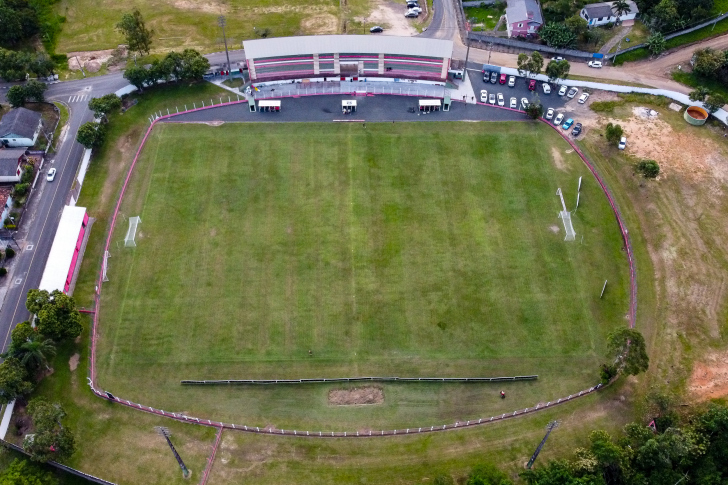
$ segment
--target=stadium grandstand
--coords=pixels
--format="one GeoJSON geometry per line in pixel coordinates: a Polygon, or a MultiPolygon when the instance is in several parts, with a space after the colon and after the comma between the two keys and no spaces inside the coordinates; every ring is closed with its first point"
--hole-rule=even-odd
{"type": "Polygon", "coordinates": [[[320,35],[249,40],[243,41],[251,82],[256,83],[285,80],[315,81],[357,81],[361,78],[378,78],[409,79],[442,82],[446,81],[452,54],[452,41],[411,37],[346,35],[320,35]]]}

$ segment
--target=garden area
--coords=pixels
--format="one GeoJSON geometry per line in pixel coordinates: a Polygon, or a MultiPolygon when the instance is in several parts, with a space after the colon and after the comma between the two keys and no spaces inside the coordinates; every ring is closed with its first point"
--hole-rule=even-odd
{"type": "MultiPolygon", "coordinates": [[[[495,30],[501,17],[505,14],[506,2],[496,2],[490,5],[483,3],[477,7],[466,7],[463,9],[467,20],[470,22],[472,31],[491,31],[495,30]]],[[[506,31],[506,24],[504,21],[498,30],[506,31]]]]}

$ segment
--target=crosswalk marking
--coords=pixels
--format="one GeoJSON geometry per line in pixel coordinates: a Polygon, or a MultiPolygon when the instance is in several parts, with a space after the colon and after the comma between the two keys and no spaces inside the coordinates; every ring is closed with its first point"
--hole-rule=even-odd
{"type": "Polygon", "coordinates": [[[71,103],[80,102],[84,101],[88,99],[88,95],[71,95],[73,96],[69,96],[69,98],[68,102],[71,103]]]}

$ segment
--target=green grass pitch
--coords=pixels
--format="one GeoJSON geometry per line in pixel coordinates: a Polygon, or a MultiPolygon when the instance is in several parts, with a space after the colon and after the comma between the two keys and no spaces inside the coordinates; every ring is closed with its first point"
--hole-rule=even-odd
{"type": "Polygon", "coordinates": [[[118,395],[148,405],[244,424],[290,426],[422,425],[443,419],[479,417],[560,397],[596,383],[607,332],[627,322],[627,267],[614,217],[596,182],[567,144],[548,127],[533,123],[427,123],[365,125],[291,124],[158,125],[148,141],[122,205],[123,216],[142,216],[135,248],[122,247],[128,224],[121,218],[114,233],[108,282],[103,290],[98,358],[100,385],[118,395]],[[539,373],[537,383],[513,385],[508,403],[489,400],[498,390],[488,385],[387,385],[384,405],[347,409],[326,405],[327,386],[259,388],[181,388],[179,379],[330,377],[373,375],[424,376],[491,376],[539,373]],[[584,176],[580,207],[572,217],[578,240],[565,243],[556,188],[561,187],[572,210],[579,176],[584,176]],[[605,278],[611,282],[603,300],[598,298],[605,278]]]}

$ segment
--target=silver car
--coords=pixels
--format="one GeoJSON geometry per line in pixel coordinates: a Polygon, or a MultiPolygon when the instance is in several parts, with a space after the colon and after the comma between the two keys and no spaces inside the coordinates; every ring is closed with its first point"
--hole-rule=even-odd
{"type": "Polygon", "coordinates": [[[560,113],[559,113],[554,120],[553,123],[555,126],[559,126],[560,125],[564,118],[564,114],[560,113]]]}
{"type": "Polygon", "coordinates": [[[502,93],[498,93],[497,97],[498,103],[499,106],[504,107],[505,105],[504,97],[502,93]]]}
{"type": "Polygon", "coordinates": [[[564,96],[567,92],[568,87],[566,85],[562,85],[560,89],[559,90],[558,95],[560,96],[564,96]]]}
{"type": "Polygon", "coordinates": [[[512,109],[516,109],[517,107],[517,98],[515,97],[511,97],[510,100],[510,108],[512,109]]]}
{"type": "Polygon", "coordinates": [[[574,87],[572,87],[569,91],[567,95],[567,96],[569,99],[573,99],[578,92],[578,88],[574,87]]]}
{"type": "Polygon", "coordinates": [[[545,119],[549,120],[553,118],[554,114],[554,110],[553,108],[549,108],[546,113],[545,118],[545,119]]]}
{"type": "Polygon", "coordinates": [[[496,98],[494,93],[490,93],[489,96],[489,100],[488,100],[490,104],[495,104],[496,102],[496,98]]]}

